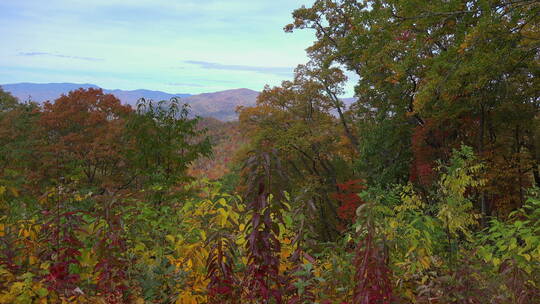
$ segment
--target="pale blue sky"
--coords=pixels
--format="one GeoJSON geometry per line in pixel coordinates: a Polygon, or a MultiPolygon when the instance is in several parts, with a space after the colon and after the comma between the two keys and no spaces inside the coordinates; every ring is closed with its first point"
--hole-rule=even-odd
{"type": "Polygon", "coordinates": [[[265,84],[278,85],[282,80],[291,78],[293,69],[297,64],[306,62],[305,48],[311,45],[315,34],[308,30],[287,34],[282,29],[284,25],[291,22],[291,12],[302,5],[309,6],[314,0],[0,0],[0,36],[3,42],[0,51],[0,83],[33,82],[60,82],[93,83],[105,88],[134,89],[142,88],[177,93],[196,93],[238,88],[261,90],[265,84]]]}

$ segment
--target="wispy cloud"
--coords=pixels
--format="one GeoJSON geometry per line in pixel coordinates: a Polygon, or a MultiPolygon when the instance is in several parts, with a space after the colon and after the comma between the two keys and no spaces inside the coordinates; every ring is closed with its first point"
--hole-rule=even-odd
{"type": "Polygon", "coordinates": [[[260,66],[238,65],[229,65],[211,62],[201,61],[187,60],[189,61],[184,61],[184,63],[196,65],[204,69],[221,70],[244,71],[254,72],[266,74],[272,74],[282,76],[290,76],[293,72],[294,68],[290,67],[268,67],[260,66]]]}
{"type": "Polygon", "coordinates": [[[0,46],[0,83],[29,82],[58,82],[93,83],[103,87],[129,90],[140,89],[183,91],[194,94],[242,87],[260,91],[266,85],[279,85],[283,79],[292,79],[295,66],[308,60],[304,50],[313,43],[313,33],[309,31],[299,31],[291,36],[282,32],[283,25],[291,22],[291,12],[302,5],[310,6],[315,0],[276,0],[272,1],[220,0],[184,0],[180,1],[160,0],[49,0],[45,6],[42,0],[0,0],[0,37],[10,37],[10,43],[0,46]]]}
{"type": "Polygon", "coordinates": [[[206,85],[192,83],[168,83],[169,86],[187,87],[192,87],[203,88],[208,86],[206,85]]]}
{"type": "Polygon", "coordinates": [[[71,59],[89,61],[103,61],[104,59],[102,58],[90,57],[74,56],[61,54],[57,53],[41,52],[19,52],[18,56],[42,56],[53,57],[71,59]]]}

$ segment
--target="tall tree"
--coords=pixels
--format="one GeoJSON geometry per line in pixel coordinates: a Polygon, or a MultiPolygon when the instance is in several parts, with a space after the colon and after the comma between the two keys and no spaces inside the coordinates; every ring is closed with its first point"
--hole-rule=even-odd
{"type": "Polygon", "coordinates": [[[36,169],[37,158],[36,151],[38,137],[36,135],[37,125],[36,123],[39,116],[39,109],[37,104],[33,103],[21,103],[8,92],[3,91],[0,87],[0,176],[9,173],[5,169],[12,169],[13,172],[18,171],[24,175],[31,172],[21,172],[24,171],[32,171],[36,169]]]}
{"type": "MultiPolygon", "coordinates": [[[[339,94],[339,82],[334,82],[333,87],[325,87],[320,78],[313,76],[316,72],[309,67],[300,65],[296,70],[295,79],[291,81],[284,81],[280,87],[267,87],[259,96],[256,107],[245,108],[240,111],[240,123],[247,136],[252,138],[252,150],[275,150],[288,177],[287,182],[281,186],[291,193],[296,208],[300,208],[308,211],[312,233],[325,240],[333,240],[337,234],[337,203],[331,194],[337,191],[337,183],[348,179],[352,174],[349,169],[356,154],[356,146],[347,134],[355,136],[352,129],[346,130],[340,117],[335,117],[332,112],[342,101],[335,99],[339,94]]],[[[343,78],[337,72],[336,79],[343,78]]]]}
{"type": "Polygon", "coordinates": [[[62,96],[53,102],[47,102],[43,105],[43,109],[39,122],[43,136],[43,143],[42,147],[45,175],[52,178],[68,177],[73,175],[81,177],[85,182],[91,185],[100,185],[117,182],[116,177],[123,174],[125,163],[122,154],[123,145],[122,135],[124,128],[124,120],[131,111],[131,107],[122,105],[119,99],[110,94],[104,94],[101,89],[79,89],[62,96]]]}
{"type": "Polygon", "coordinates": [[[127,156],[131,166],[132,175],[141,186],[149,186],[158,189],[166,189],[180,182],[184,182],[188,180],[187,169],[198,157],[211,155],[211,145],[209,139],[205,136],[206,130],[196,128],[200,118],[188,118],[189,108],[187,104],[182,105],[178,99],[174,98],[169,101],[154,102],[150,100],[141,99],[138,103],[136,112],[130,117],[127,126],[126,134],[131,146],[128,151],[127,156]]]}
{"type": "MultiPolygon", "coordinates": [[[[433,150],[433,155],[414,155],[412,173],[432,165],[421,157],[448,159],[448,153],[463,142],[472,146],[497,174],[492,174],[491,182],[497,184],[496,176],[504,173],[508,167],[516,168],[517,173],[511,178],[514,191],[521,192],[533,176],[538,177],[537,139],[538,91],[540,32],[538,27],[540,4],[532,0],[511,1],[497,0],[406,1],[388,0],[369,0],[361,2],[348,0],[316,0],[312,7],[303,7],[293,12],[294,22],[286,27],[286,31],[306,28],[315,29],[317,40],[308,50],[308,54],[329,66],[340,65],[357,74],[360,79],[356,87],[358,115],[360,120],[367,115],[380,118],[374,125],[376,129],[389,124],[396,126],[388,136],[395,139],[402,130],[400,125],[412,132],[426,134],[415,145],[433,150]],[[443,141],[437,140],[435,133],[441,129],[447,138],[443,141]],[[493,158],[502,154],[505,164],[499,163],[493,158]]],[[[388,150],[377,141],[370,141],[368,135],[366,143],[360,140],[360,146],[373,144],[376,148],[362,147],[368,151],[388,150]]],[[[489,213],[489,199],[484,192],[478,200],[484,213],[489,213]]],[[[381,167],[396,157],[395,153],[386,153],[375,167],[381,167]]],[[[411,150],[411,141],[397,141],[399,150],[411,150]]],[[[513,208],[520,205],[524,198],[521,194],[519,200],[512,203],[513,208]]],[[[492,194],[491,203],[496,206],[496,197],[492,194]]]]}

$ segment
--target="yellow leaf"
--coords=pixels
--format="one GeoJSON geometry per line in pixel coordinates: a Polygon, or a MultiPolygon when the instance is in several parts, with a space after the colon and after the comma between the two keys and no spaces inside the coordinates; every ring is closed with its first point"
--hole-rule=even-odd
{"type": "Polygon", "coordinates": [[[188,291],[181,293],[176,302],[176,304],[197,304],[196,297],[197,296],[190,294],[192,293],[188,291]]]}
{"type": "Polygon", "coordinates": [[[410,247],[406,254],[406,256],[409,256],[416,248],[416,246],[412,246],[411,249],[410,247]]]}
{"type": "Polygon", "coordinates": [[[166,237],[166,241],[167,240],[172,243],[174,244],[175,242],[175,237],[172,235],[166,235],[165,239],[166,237]]]}
{"type": "Polygon", "coordinates": [[[415,297],[413,293],[410,289],[406,289],[405,292],[405,296],[410,299],[414,299],[414,297],[415,297]]]}
{"type": "Polygon", "coordinates": [[[282,248],[281,252],[280,254],[281,258],[285,260],[286,259],[291,255],[291,251],[287,248],[282,248]]]}
{"type": "Polygon", "coordinates": [[[33,255],[32,254],[29,258],[29,264],[32,265],[37,263],[38,261],[38,259],[33,255]]]}
{"type": "Polygon", "coordinates": [[[236,240],[236,244],[240,246],[244,244],[245,243],[245,239],[242,237],[241,237],[236,240]]]}
{"type": "Polygon", "coordinates": [[[220,198],[217,202],[219,204],[224,207],[227,207],[228,205],[225,199],[224,198],[220,198]]]}
{"type": "Polygon", "coordinates": [[[428,257],[424,256],[420,258],[420,262],[424,268],[425,269],[429,268],[430,264],[430,261],[428,257]]]}
{"type": "Polygon", "coordinates": [[[189,259],[188,261],[187,259],[186,267],[188,270],[192,269],[193,265],[193,263],[191,259],[189,259]]]}
{"type": "Polygon", "coordinates": [[[15,291],[19,292],[23,289],[25,285],[24,286],[24,282],[16,282],[12,284],[11,289],[13,290],[17,290],[15,291]]]}
{"type": "Polygon", "coordinates": [[[220,208],[217,210],[219,214],[217,218],[221,226],[225,226],[227,222],[228,214],[229,213],[225,210],[226,209],[220,208]]]}
{"type": "Polygon", "coordinates": [[[200,233],[202,240],[202,241],[206,241],[207,235],[206,237],[206,232],[203,230],[201,230],[200,233]]]}

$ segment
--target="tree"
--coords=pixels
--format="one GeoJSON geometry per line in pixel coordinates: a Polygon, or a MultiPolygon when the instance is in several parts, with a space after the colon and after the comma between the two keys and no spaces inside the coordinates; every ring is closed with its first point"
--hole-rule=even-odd
{"type": "Polygon", "coordinates": [[[127,156],[132,168],[132,173],[140,185],[154,187],[155,190],[166,189],[180,182],[187,181],[188,177],[186,172],[190,164],[200,157],[211,155],[211,145],[209,139],[203,135],[207,131],[196,128],[200,118],[189,118],[188,104],[181,105],[178,99],[174,98],[169,101],[161,101],[156,103],[150,100],[141,99],[138,103],[136,112],[130,116],[127,126],[126,134],[131,146],[127,153],[127,156]]]}
{"type": "Polygon", "coordinates": [[[121,104],[119,99],[110,94],[104,94],[102,90],[90,88],[71,91],[68,95],[63,95],[52,103],[46,102],[39,120],[39,124],[43,135],[43,143],[41,147],[45,177],[55,178],[74,176],[80,176],[88,185],[121,184],[126,164],[121,152],[124,147],[122,137],[124,130],[124,120],[131,111],[130,107],[121,104]]]}
{"type": "Polygon", "coordinates": [[[5,91],[0,87],[0,112],[6,112],[13,109],[19,104],[17,98],[13,97],[10,93],[5,91]]]}
{"type": "MultiPolygon", "coordinates": [[[[18,100],[9,93],[4,91],[0,87],[0,176],[8,173],[4,169],[12,169],[12,171],[25,171],[25,168],[31,168],[35,169],[37,140],[36,132],[37,126],[36,122],[39,116],[39,109],[36,103],[29,103],[23,104],[18,102],[18,100]]],[[[21,173],[30,173],[28,172],[18,172],[21,173]]]]}
{"type": "MultiPolygon", "coordinates": [[[[437,152],[432,158],[448,159],[450,151],[463,143],[474,147],[477,154],[493,167],[494,172],[504,172],[506,167],[516,167],[519,162],[521,167],[513,178],[514,192],[523,193],[523,188],[534,176],[538,184],[537,131],[536,121],[539,107],[538,86],[539,16],[538,1],[503,1],[497,0],[453,1],[406,1],[388,0],[382,1],[318,0],[310,7],[297,9],[293,14],[294,22],[286,27],[286,31],[308,28],[316,31],[317,40],[308,50],[309,56],[329,66],[338,65],[358,74],[360,80],[356,87],[358,117],[382,117],[391,124],[409,129],[428,129],[419,133],[428,134],[444,126],[450,137],[443,142],[431,142],[429,136],[416,143],[418,147],[424,146],[437,152]],[[513,163],[497,164],[493,156],[502,154],[506,160],[514,159],[513,163]],[[530,165],[523,165],[526,159],[532,159],[530,165]],[[512,141],[502,139],[512,137],[512,141]]],[[[478,205],[485,215],[490,213],[488,197],[485,192],[478,199],[478,205]]],[[[393,161],[395,154],[387,153],[376,161],[375,167],[381,167],[393,161]]],[[[367,137],[367,141],[360,140],[361,149],[369,151],[378,150],[362,145],[379,145],[367,137]]],[[[410,142],[402,141],[396,149],[405,151],[411,148],[410,142]]],[[[402,128],[395,128],[387,137],[395,138],[402,128]]],[[[519,206],[524,199],[521,193],[520,198],[511,208],[519,206]]],[[[416,163],[428,163],[415,155],[416,163]]],[[[366,122],[360,121],[360,129],[373,129],[362,127],[366,122]]],[[[375,130],[380,123],[375,121],[375,130]]]]}
{"type": "MultiPolygon", "coordinates": [[[[347,131],[343,123],[348,127],[348,122],[332,115],[332,111],[339,107],[342,101],[335,99],[339,94],[339,81],[334,83],[332,88],[325,86],[319,77],[314,76],[317,72],[310,67],[301,65],[296,70],[294,81],[284,81],[281,86],[272,88],[266,87],[257,99],[257,106],[241,109],[240,118],[241,130],[245,130],[245,136],[253,139],[249,151],[264,151],[275,150],[288,179],[280,186],[291,193],[296,207],[308,211],[310,229],[321,239],[328,240],[334,239],[338,233],[337,201],[330,195],[338,190],[337,183],[349,179],[352,174],[349,169],[357,149],[353,142],[355,137],[352,128],[347,131]]],[[[342,118],[347,119],[345,115],[342,111],[342,118]]],[[[336,78],[341,79],[338,72],[336,78]]]]}

